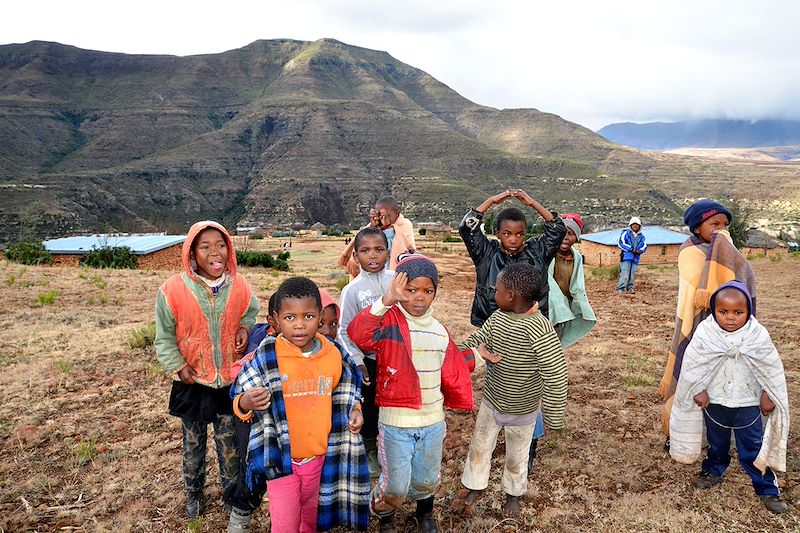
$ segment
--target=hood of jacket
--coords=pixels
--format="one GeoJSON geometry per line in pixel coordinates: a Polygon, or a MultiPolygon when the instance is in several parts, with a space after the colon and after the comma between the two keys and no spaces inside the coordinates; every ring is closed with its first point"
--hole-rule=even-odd
{"type": "Polygon", "coordinates": [[[204,230],[208,228],[213,228],[218,230],[222,233],[228,248],[228,255],[225,272],[235,277],[237,270],[237,261],[232,239],[227,230],[220,224],[214,221],[208,220],[197,222],[191,226],[188,232],[182,248],[182,262],[184,270],[191,279],[196,280],[196,274],[192,266],[191,255],[193,242],[199,234],[204,230]]]}

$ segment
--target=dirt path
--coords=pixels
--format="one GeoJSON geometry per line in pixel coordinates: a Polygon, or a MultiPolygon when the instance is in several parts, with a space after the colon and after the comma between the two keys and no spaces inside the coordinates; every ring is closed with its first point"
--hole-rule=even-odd
{"type": "MultiPolygon", "coordinates": [[[[184,531],[179,422],[165,413],[169,383],[160,376],[152,348],[136,349],[124,345],[131,331],[152,321],[154,294],[169,272],[79,270],[47,267],[25,267],[0,260],[0,344],[0,531],[184,531]]],[[[546,435],[518,520],[502,522],[499,481],[503,451],[502,436],[495,457],[490,488],[470,518],[448,510],[458,484],[473,424],[473,414],[449,412],[442,485],[436,509],[442,532],[528,531],[795,531],[800,530],[800,473],[800,442],[792,434],[789,447],[790,472],[779,479],[792,510],[787,516],[773,517],[762,508],[739,465],[733,464],[723,484],[707,492],[694,492],[689,483],[700,467],[677,465],[662,451],[658,386],[673,325],[677,275],[674,267],[641,268],[637,294],[628,297],[614,293],[612,280],[587,274],[588,293],[600,320],[591,335],[567,351],[570,378],[567,430],[546,435]]],[[[797,406],[800,375],[800,324],[793,295],[800,273],[800,258],[786,257],[781,262],[755,259],[760,319],[769,329],[786,365],[791,401],[797,406]]],[[[428,242],[420,246],[440,265],[442,284],[434,312],[458,339],[471,331],[468,320],[474,271],[462,248],[428,242]]],[[[337,295],[335,260],[341,241],[293,242],[294,273],[307,274],[337,295]]],[[[221,531],[226,523],[219,497],[219,480],[209,444],[208,512],[195,531],[221,531]]],[[[244,273],[263,301],[286,275],[245,268],[244,273]]],[[[268,513],[257,514],[255,531],[268,531],[268,513]]],[[[480,391],[482,375],[475,375],[476,391],[480,391]]],[[[407,504],[401,515],[413,514],[413,507],[407,504]]],[[[275,246],[265,240],[258,247],[275,246]]]]}

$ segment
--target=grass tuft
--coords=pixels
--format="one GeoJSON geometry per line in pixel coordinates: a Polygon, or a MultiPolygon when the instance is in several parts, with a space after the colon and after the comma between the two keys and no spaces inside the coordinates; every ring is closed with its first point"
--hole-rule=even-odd
{"type": "Polygon", "coordinates": [[[133,349],[142,349],[153,345],[156,333],[155,322],[151,322],[151,323],[131,331],[125,341],[125,345],[133,349]]]}
{"type": "Polygon", "coordinates": [[[60,291],[56,290],[51,290],[37,294],[37,303],[40,305],[51,305],[55,303],[57,299],[60,295],[60,291]]]}

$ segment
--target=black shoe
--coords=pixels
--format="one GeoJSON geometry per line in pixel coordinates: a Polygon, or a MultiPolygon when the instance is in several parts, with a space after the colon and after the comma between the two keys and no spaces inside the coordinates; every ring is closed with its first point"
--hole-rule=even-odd
{"type": "Polygon", "coordinates": [[[382,533],[396,533],[395,522],[395,517],[393,512],[392,514],[384,516],[379,516],[380,525],[378,530],[382,533]]]}
{"type": "Polygon", "coordinates": [[[420,533],[438,533],[438,529],[433,514],[433,509],[434,497],[430,495],[430,497],[417,501],[416,517],[417,523],[417,531],[420,533]]]}
{"type": "Polygon", "coordinates": [[[698,489],[705,490],[717,485],[722,482],[722,477],[714,475],[704,471],[702,471],[700,475],[693,481],[693,486],[698,489]]]}
{"type": "Polygon", "coordinates": [[[204,514],[205,510],[205,499],[202,492],[193,492],[187,494],[186,511],[187,517],[194,519],[204,514]]]}
{"type": "Polygon", "coordinates": [[[666,437],[664,444],[664,451],[669,452],[670,448],[670,438],[668,437],[666,437]]]}
{"type": "Polygon", "coordinates": [[[774,514],[782,514],[787,512],[789,508],[785,502],[781,500],[780,496],[776,495],[771,495],[769,496],[759,496],[767,510],[774,514]]]}

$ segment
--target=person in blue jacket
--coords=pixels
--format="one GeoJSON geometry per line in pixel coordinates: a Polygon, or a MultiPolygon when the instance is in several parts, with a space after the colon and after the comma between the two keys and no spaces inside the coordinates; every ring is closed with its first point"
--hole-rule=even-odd
{"type": "Polygon", "coordinates": [[[636,216],[632,216],[629,222],[629,226],[621,232],[617,246],[621,249],[620,260],[620,279],[616,290],[619,292],[635,292],[634,284],[637,267],[639,263],[641,254],[645,253],[647,248],[644,235],[641,231],[642,227],[640,218],[636,216]]]}

